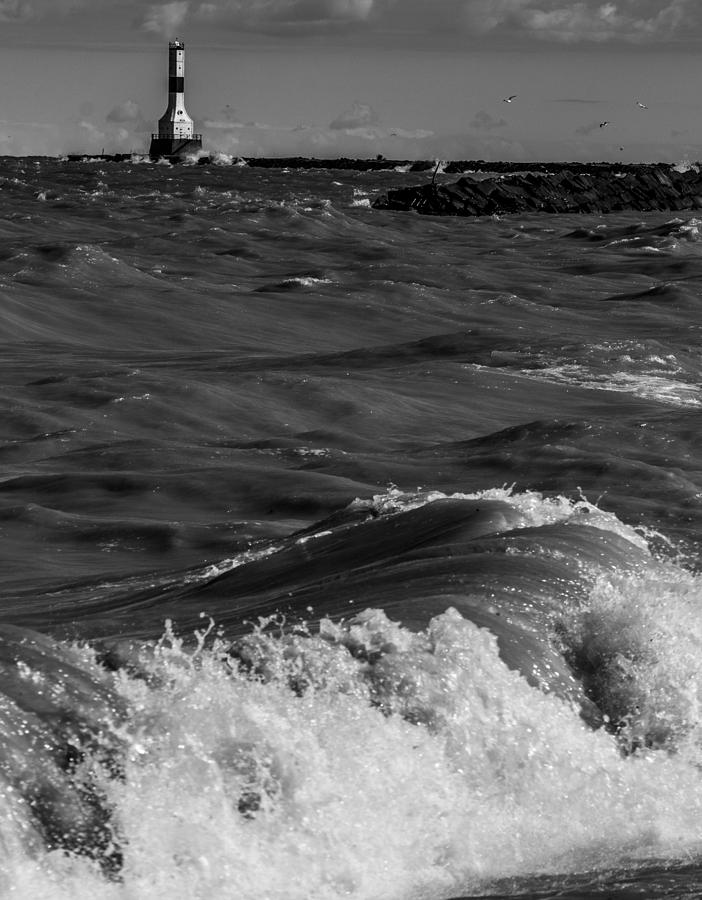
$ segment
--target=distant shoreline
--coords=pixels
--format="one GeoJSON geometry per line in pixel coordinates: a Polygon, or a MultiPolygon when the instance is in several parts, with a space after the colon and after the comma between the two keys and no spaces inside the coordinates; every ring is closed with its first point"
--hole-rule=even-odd
{"type": "MultiPolygon", "coordinates": [[[[644,169],[673,169],[676,164],[659,162],[639,163],[610,162],[538,161],[524,162],[473,160],[442,160],[441,174],[460,174],[470,172],[510,173],[529,172],[538,172],[550,174],[566,171],[574,173],[618,171],[623,172],[634,172],[644,169]]],[[[340,157],[334,158],[296,157],[252,157],[245,156],[233,158],[232,164],[258,168],[285,169],[327,169],[361,171],[380,171],[405,170],[409,173],[434,171],[438,160],[392,159],[383,157],[369,158],[356,158],[340,157]]],[[[68,154],[65,158],[69,162],[101,161],[106,162],[129,162],[135,157],[144,157],[148,154],[68,154]]],[[[197,161],[197,165],[221,164],[214,156],[203,156],[197,161]]],[[[184,163],[183,159],[168,159],[173,163],[184,163]]]]}

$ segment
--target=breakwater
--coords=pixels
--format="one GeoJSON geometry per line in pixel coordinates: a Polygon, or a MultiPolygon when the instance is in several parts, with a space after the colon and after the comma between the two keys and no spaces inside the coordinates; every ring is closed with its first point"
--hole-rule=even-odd
{"type": "MultiPolygon", "coordinates": [[[[371,206],[377,209],[417,212],[432,215],[473,216],[530,212],[569,213],[604,213],[628,210],[653,211],[702,209],[702,175],[697,164],[683,171],[668,163],[633,164],[602,162],[506,162],[478,160],[456,160],[444,162],[441,167],[442,180],[436,181],[437,160],[387,159],[379,155],[376,159],[287,157],[240,157],[232,159],[230,163],[255,168],[286,169],[313,169],[363,171],[403,171],[424,179],[421,183],[389,190],[375,199],[371,206]],[[445,182],[445,175],[463,175],[456,182],[445,182]]],[[[134,161],[135,154],[101,154],[90,157],[73,154],[66,156],[68,162],[99,161],[120,163],[134,161]]],[[[222,164],[222,159],[204,154],[195,160],[169,159],[172,163],[222,164]]]]}
{"type": "Polygon", "coordinates": [[[606,213],[618,211],[685,210],[702,208],[702,174],[694,167],[681,172],[670,165],[658,164],[653,165],[554,167],[552,171],[543,169],[505,174],[497,174],[481,179],[465,176],[452,183],[437,183],[434,179],[425,183],[391,190],[375,199],[372,206],[377,209],[404,211],[414,210],[424,215],[475,216],[529,212],[534,211],[553,213],[606,213]]]}

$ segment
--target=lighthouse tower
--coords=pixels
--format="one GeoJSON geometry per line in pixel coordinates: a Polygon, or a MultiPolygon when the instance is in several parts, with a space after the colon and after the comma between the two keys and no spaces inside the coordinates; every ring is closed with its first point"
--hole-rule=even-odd
{"type": "Polygon", "coordinates": [[[186,111],[184,101],[184,64],[185,50],[183,42],[174,39],[169,45],[168,107],[158,123],[158,133],[152,133],[149,155],[153,160],[162,157],[181,157],[186,154],[195,153],[202,148],[201,135],[193,133],[193,121],[186,111]]]}

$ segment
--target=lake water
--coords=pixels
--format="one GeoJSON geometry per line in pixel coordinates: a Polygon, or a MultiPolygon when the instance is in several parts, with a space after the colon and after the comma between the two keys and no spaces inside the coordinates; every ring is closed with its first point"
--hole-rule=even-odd
{"type": "Polygon", "coordinates": [[[691,214],[533,215],[456,219],[374,211],[370,202],[389,187],[420,183],[432,173],[271,170],[232,165],[184,166],[4,158],[0,163],[0,766],[0,895],[24,898],[208,898],[307,900],[483,897],[697,897],[702,891],[702,545],[702,221],[691,214]]]}

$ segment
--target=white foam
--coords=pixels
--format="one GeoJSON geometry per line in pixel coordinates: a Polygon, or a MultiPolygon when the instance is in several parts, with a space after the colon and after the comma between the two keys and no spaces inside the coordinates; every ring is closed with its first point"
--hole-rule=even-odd
{"type": "Polygon", "coordinates": [[[574,384],[589,390],[609,391],[628,394],[645,399],[652,399],[675,407],[698,408],[702,405],[702,391],[699,384],[683,382],[675,378],[675,372],[635,371],[594,372],[590,367],[575,363],[565,363],[538,369],[521,370],[519,375],[537,381],[574,384]]]}
{"type": "Polygon", "coordinates": [[[189,655],[171,634],[141,660],[147,680],[116,675],[118,687],[134,711],[121,733],[128,747],[123,781],[105,779],[103,785],[125,853],[120,883],[106,884],[89,861],[22,849],[10,832],[0,864],[2,890],[26,897],[129,898],[193,897],[286,900],[442,897],[480,891],[495,878],[633,864],[650,856],[674,858],[697,851],[702,792],[698,770],[684,755],[650,750],[626,757],[610,733],[590,731],[569,704],[535,689],[500,661],[495,637],[450,611],[433,619],[425,633],[413,634],[390,622],[382,612],[370,610],[345,627],[323,622],[321,636],[254,636],[250,651],[261,677],[253,679],[237,669],[221,644],[189,655]]]}
{"type": "Polygon", "coordinates": [[[299,276],[297,277],[292,277],[284,280],[282,284],[286,285],[306,287],[312,287],[319,284],[328,284],[332,283],[332,280],[328,278],[309,276],[299,276]]]}
{"type": "Polygon", "coordinates": [[[615,533],[642,549],[648,549],[645,540],[632,528],[619,520],[614,514],[602,510],[583,496],[576,500],[559,495],[550,498],[537,491],[514,492],[513,487],[506,486],[470,493],[459,492],[448,494],[438,491],[427,491],[405,492],[393,487],[368,499],[356,499],[350,505],[350,509],[368,509],[380,514],[392,514],[419,507],[437,500],[450,498],[457,499],[498,500],[508,503],[521,513],[523,518],[518,527],[536,526],[561,523],[585,524],[615,533]]]}

